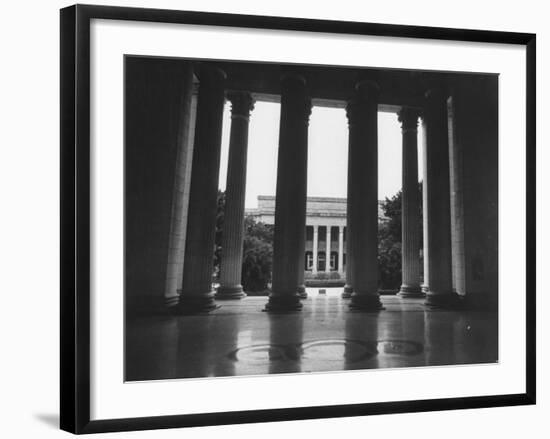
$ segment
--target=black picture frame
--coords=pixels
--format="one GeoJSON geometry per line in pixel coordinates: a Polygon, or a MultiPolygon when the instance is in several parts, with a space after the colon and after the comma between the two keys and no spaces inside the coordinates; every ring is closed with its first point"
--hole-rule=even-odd
{"type": "Polygon", "coordinates": [[[62,429],[76,434],[151,429],[338,417],[536,404],[535,264],[536,179],[535,168],[536,111],[536,34],[351,22],[244,15],[102,6],[74,5],[61,10],[60,29],[60,58],[61,204],[61,301],[61,351],[60,423],[62,429]],[[457,41],[512,44],[526,46],[526,138],[527,154],[526,301],[526,392],[515,394],[422,400],[227,412],[157,416],[123,419],[90,420],[90,144],[90,23],[91,19],[125,20],[263,29],[286,30],[457,41]]]}

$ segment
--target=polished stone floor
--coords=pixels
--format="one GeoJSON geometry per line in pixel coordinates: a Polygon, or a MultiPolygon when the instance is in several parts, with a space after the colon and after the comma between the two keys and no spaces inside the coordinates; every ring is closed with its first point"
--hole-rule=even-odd
{"type": "Polygon", "coordinates": [[[210,314],[190,316],[161,316],[131,320],[127,322],[125,367],[127,381],[163,379],[306,372],[484,363],[496,362],[498,358],[498,325],[496,313],[464,311],[427,310],[420,299],[402,299],[395,296],[381,296],[385,309],[379,313],[348,311],[348,301],[340,298],[341,289],[329,289],[326,294],[319,294],[319,289],[308,289],[309,297],[303,301],[304,306],[301,312],[285,314],[270,314],[263,311],[267,297],[248,297],[241,300],[220,302],[221,307],[210,314]]]}

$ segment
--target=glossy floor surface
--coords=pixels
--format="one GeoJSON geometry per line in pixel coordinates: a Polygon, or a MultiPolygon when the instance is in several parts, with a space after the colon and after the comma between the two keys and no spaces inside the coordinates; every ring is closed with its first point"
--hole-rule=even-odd
{"type": "Polygon", "coordinates": [[[421,299],[401,299],[395,296],[381,296],[385,310],[375,314],[348,310],[349,300],[340,299],[340,289],[328,290],[328,294],[319,294],[318,289],[308,289],[309,297],[303,301],[303,311],[286,314],[272,314],[263,312],[267,297],[250,297],[240,300],[220,302],[221,307],[210,314],[187,316],[161,316],[129,320],[127,324],[125,368],[127,381],[162,379],[305,372],[483,363],[498,362],[498,323],[496,313],[464,311],[426,310],[421,299]]]}

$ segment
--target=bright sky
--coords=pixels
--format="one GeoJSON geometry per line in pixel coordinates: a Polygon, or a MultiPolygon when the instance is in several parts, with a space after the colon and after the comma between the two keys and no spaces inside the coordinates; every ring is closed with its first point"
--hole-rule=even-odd
{"type": "MultiPolygon", "coordinates": [[[[314,107],[310,118],[308,152],[308,196],[347,197],[347,189],[348,125],[344,109],[314,107]]],[[[278,103],[257,102],[250,118],[247,172],[246,201],[246,208],[257,208],[257,195],[275,195],[280,107],[278,103]]],[[[392,196],[401,188],[401,128],[396,115],[392,113],[378,113],[378,121],[379,199],[392,196]]],[[[222,139],[222,150],[219,185],[220,189],[225,190],[226,182],[230,126],[230,103],[225,106],[222,139]]],[[[420,134],[418,141],[419,157],[421,157],[422,139],[420,134]]],[[[422,175],[422,161],[419,159],[419,180],[422,175]]]]}

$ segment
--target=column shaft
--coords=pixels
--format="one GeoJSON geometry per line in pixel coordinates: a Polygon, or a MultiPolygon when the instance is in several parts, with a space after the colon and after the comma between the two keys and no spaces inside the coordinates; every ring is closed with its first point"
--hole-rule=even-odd
{"type": "Polygon", "coordinates": [[[313,229],[313,271],[312,269],[313,274],[317,274],[318,268],[318,226],[314,224],[313,229]]]}
{"type": "Polygon", "coordinates": [[[342,276],[343,272],[343,236],[344,230],[343,226],[339,226],[339,234],[338,261],[338,271],[342,276]]]}
{"type": "Polygon", "coordinates": [[[185,193],[185,188],[189,183],[192,153],[193,111],[193,79],[194,73],[192,63],[187,64],[182,74],[183,90],[180,107],[181,112],[177,137],[177,150],[175,164],[175,175],[172,200],[170,227],[167,264],[166,282],[164,296],[165,304],[170,307],[178,304],[178,291],[181,287],[185,245],[187,206],[188,198],[185,193]]]}
{"type": "Polygon", "coordinates": [[[398,116],[402,126],[402,241],[402,283],[399,294],[403,297],[423,297],[420,285],[420,261],[419,257],[420,235],[420,199],[418,189],[418,168],[417,135],[418,114],[415,110],[403,108],[398,116]]]}
{"type": "Polygon", "coordinates": [[[424,133],[423,140],[423,152],[422,156],[423,164],[422,199],[423,223],[422,221],[423,233],[423,279],[421,287],[423,293],[427,293],[428,289],[429,267],[428,260],[429,262],[428,234],[428,221],[427,223],[428,213],[427,180],[427,156],[425,152],[427,148],[426,145],[426,141],[424,116],[422,120],[422,125],[424,133]]]}
{"type": "Polygon", "coordinates": [[[431,306],[440,307],[446,307],[452,305],[453,300],[452,287],[452,270],[450,200],[449,149],[448,138],[447,97],[442,88],[436,88],[427,93],[424,115],[425,133],[426,141],[424,154],[426,155],[426,175],[427,213],[426,219],[428,240],[428,290],[426,294],[426,303],[431,306]]]}
{"type": "Polygon", "coordinates": [[[325,254],[326,254],[325,272],[329,273],[330,271],[331,250],[331,226],[327,224],[326,229],[326,250],[325,254]]]}
{"type": "Polygon", "coordinates": [[[378,262],[377,258],[378,226],[378,216],[377,129],[378,90],[377,84],[370,81],[363,81],[356,85],[356,92],[354,97],[348,104],[347,111],[349,123],[349,152],[348,159],[350,163],[348,181],[348,223],[352,226],[353,238],[349,240],[350,253],[348,257],[353,260],[352,280],[353,292],[350,305],[351,309],[372,310],[378,310],[382,308],[378,292],[378,262]]]}
{"type": "Polygon", "coordinates": [[[215,299],[238,299],[245,296],[241,283],[242,269],[242,252],[244,229],[244,218],[248,140],[249,118],[250,112],[253,108],[253,101],[251,95],[245,92],[234,92],[227,95],[232,105],[231,125],[226,190],[225,213],[222,234],[222,251],[220,284],[215,299]]]}
{"type": "Polygon", "coordinates": [[[306,218],[308,122],[312,106],[307,95],[304,78],[296,75],[283,77],[281,84],[281,108],[276,198],[274,240],[273,275],[272,290],[265,310],[277,312],[301,309],[300,297],[297,291],[299,282],[297,267],[302,265],[303,253],[301,242],[305,230],[306,218]]]}
{"type": "Polygon", "coordinates": [[[182,288],[178,306],[181,313],[191,313],[211,310],[216,307],[213,299],[214,293],[212,289],[213,255],[219,171],[224,100],[224,89],[225,73],[220,69],[202,66],[200,73],[200,83],[192,168],[184,270],[182,288]]]}
{"type": "Polygon", "coordinates": [[[297,266],[298,270],[298,286],[297,291],[300,298],[303,299],[307,298],[307,294],[304,280],[305,268],[305,252],[306,230],[308,230],[304,226],[302,235],[298,242],[298,246],[300,250],[301,257],[297,266]]]}
{"type": "MultiPolygon", "coordinates": [[[[353,261],[351,257],[350,245],[351,239],[351,224],[349,215],[347,215],[346,238],[345,246],[346,248],[346,282],[342,294],[342,298],[346,299],[351,298],[353,291],[352,281],[353,269],[353,261]]],[[[350,173],[350,169],[351,165],[348,160],[348,194],[349,196],[350,173]]],[[[348,201],[347,210],[349,213],[349,203],[348,201]]]]}

